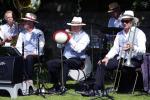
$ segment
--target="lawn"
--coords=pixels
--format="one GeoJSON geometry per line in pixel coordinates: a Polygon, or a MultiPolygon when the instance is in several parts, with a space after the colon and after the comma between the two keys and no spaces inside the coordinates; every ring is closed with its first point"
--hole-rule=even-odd
{"type": "MultiPolygon", "coordinates": [[[[109,93],[109,95],[105,97],[84,97],[74,91],[74,88],[73,88],[75,81],[70,81],[66,83],[69,84],[68,87],[69,88],[67,92],[63,95],[51,95],[45,94],[44,96],[40,95],[35,95],[23,96],[19,96],[14,100],[150,100],[150,95],[145,94],[147,93],[141,93],[143,92],[136,91],[133,95],[129,93],[128,94],[126,93],[112,93],[114,92],[109,93]]],[[[10,100],[10,96],[8,95],[2,96],[4,95],[0,95],[0,100],[10,100]]],[[[51,84],[45,84],[46,88],[48,88],[52,86],[51,84]]]]}

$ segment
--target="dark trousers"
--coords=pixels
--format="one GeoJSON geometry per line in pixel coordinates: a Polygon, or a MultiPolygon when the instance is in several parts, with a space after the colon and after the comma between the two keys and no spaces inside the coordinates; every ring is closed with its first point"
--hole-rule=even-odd
{"type": "Polygon", "coordinates": [[[38,56],[36,55],[28,55],[24,61],[24,69],[25,79],[28,79],[26,80],[31,79],[33,78],[33,66],[37,61],[38,63],[38,56]]]}
{"type": "Polygon", "coordinates": [[[82,65],[83,65],[84,59],[76,58],[70,58],[72,59],[67,59],[63,60],[63,78],[62,75],[61,64],[61,60],[59,59],[50,60],[47,62],[48,70],[50,78],[50,81],[53,82],[54,82],[54,84],[62,83],[62,79],[65,81],[63,81],[65,85],[66,83],[68,74],[70,69],[81,69],[82,65]]]}
{"type": "MultiPolygon", "coordinates": [[[[110,69],[108,70],[112,70],[117,69],[119,61],[119,59],[118,61],[116,57],[114,58],[109,60],[108,64],[107,65],[106,67],[104,64],[102,64],[98,65],[97,68],[95,76],[95,80],[97,80],[95,82],[94,89],[103,89],[104,87],[104,82],[105,76],[104,78],[105,74],[105,70],[110,69]]],[[[141,65],[141,61],[135,60],[137,59],[132,59],[131,61],[134,66],[136,67],[140,67],[141,65]]],[[[122,67],[124,66],[119,66],[122,67]]]]}
{"type": "Polygon", "coordinates": [[[144,89],[145,91],[149,91],[150,93],[150,53],[146,53],[144,56],[144,61],[142,65],[143,81],[144,89]]]}

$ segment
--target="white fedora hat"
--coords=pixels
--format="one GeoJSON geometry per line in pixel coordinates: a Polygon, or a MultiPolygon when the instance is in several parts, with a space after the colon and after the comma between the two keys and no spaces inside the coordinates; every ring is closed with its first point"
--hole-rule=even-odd
{"type": "Polygon", "coordinates": [[[70,22],[72,23],[67,23],[67,25],[76,26],[81,26],[86,25],[86,24],[82,22],[82,18],[80,17],[73,17],[72,21],[70,22]]]}
{"type": "Polygon", "coordinates": [[[126,10],[121,17],[121,21],[123,19],[129,19],[127,18],[131,19],[134,19],[135,17],[134,16],[134,12],[131,10],[126,10]]]}
{"type": "Polygon", "coordinates": [[[40,22],[36,21],[37,17],[35,14],[31,13],[26,13],[24,18],[21,18],[21,19],[34,22],[38,23],[40,22]]]}

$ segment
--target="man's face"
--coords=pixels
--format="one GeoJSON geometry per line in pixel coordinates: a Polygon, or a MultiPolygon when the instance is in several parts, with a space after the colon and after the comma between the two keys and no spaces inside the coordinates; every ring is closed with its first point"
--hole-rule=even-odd
{"type": "Polygon", "coordinates": [[[24,29],[28,29],[34,25],[32,21],[29,21],[25,20],[22,22],[24,29]]]}
{"type": "Polygon", "coordinates": [[[13,16],[12,13],[6,13],[5,16],[5,20],[6,20],[8,24],[12,24],[14,19],[13,20],[13,16]]]}
{"type": "Polygon", "coordinates": [[[80,31],[82,26],[71,26],[71,31],[75,32],[79,32],[80,31]]]}
{"type": "Polygon", "coordinates": [[[111,16],[117,19],[119,17],[120,13],[120,11],[119,10],[115,10],[109,14],[111,15],[111,16]]]}
{"type": "Polygon", "coordinates": [[[121,21],[123,25],[124,29],[128,29],[131,28],[132,24],[132,19],[128,18],[126,19],[122,19],[121,21]]]}

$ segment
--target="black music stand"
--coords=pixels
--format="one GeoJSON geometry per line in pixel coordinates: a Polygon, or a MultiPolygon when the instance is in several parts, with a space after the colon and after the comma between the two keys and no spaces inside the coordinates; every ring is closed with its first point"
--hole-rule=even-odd
{"type": "Polygon", "coordinates": [[[41,74],[42,66],[43,68],[40,58],[40,54],[39,49],[40,51],[39,44],[39,39],[41,35],[40,33],[37,38],[37,48],[38,54],[37,58],[38,56],[37,60],[38,58],[37,71],[36,76],[37,80],[38,90],[37,88],[36,94],[39,95],[43,96],[45,99],[45,95],[44,95],[46,92],[44,82],[40,82],[39,75],[41,74]]]}
{"type": "Polygon", "coordinates": [[[66,87],[65,89],[64,82],[63,71],[64,67],[63,60],[63,44],[60,44],[60,51],[61,55],[60,53],[61,59],[61,77],[62,75],[61,80],[61,89],[60,87],[61,90],[60,95],[63,95],[66,91],[66,87]]]}
{"type": "Polygon", "coordinates": [[[8,47],[0,47],[0,56],[22,56],[22,54],[15,48],[10,46],[8,47]]]}

